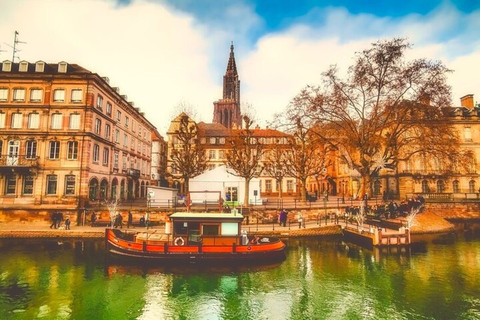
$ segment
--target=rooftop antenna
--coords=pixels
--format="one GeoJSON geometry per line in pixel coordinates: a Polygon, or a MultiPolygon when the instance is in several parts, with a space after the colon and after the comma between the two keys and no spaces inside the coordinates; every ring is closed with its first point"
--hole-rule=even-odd
{"type": "MultiPolygon", "coordinates": [[[[18,39],[18,35],[19,35],[18,31],[15,31],[14,36],[14,42],[13,47],[8,44],[7,45],[11,47],[13,50],[12,58],[12,62],[13,64],[16,56],[16,53],[22,51],[18,49],[17,45],[20,44],[26,44],[26,42],[21,41],[18,39]]],[[[17,58],[19,58],[18,56],[17,58]]]]}

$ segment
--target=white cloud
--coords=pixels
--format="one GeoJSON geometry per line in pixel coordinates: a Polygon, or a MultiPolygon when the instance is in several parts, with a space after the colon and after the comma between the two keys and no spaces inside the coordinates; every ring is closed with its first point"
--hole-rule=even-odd
{"type": "MultiPolygon", "coordinates": [[[[402,18],[380,18],[370,15],[352,15],[347,10],[338,8],[314,9],[307,15],[298,19],[287,29],[264,35],[254,41],[251,36],[261,29],[263,22],[250,7],[235,3],[224,14],[225,28],[220,28],[221,19],[200,21],[189,15],[147,0],[136,0],[125,6],[116,6],[112,0],[89,0],[75,1],[53,0],[17,0],[4,2],[0,11],[0,42],[12,43],[14,30],[20,31],[20,40],[28,43],[20,46],[19,57],[32,62],[43,60],[49,62],[67,61],[78,64],[103,76],[109,76],[111,85],[120,87],[121,92],[145,112],[148,119],[162,132],[167,129],[176,105],[183,102],[196,106],[203,121],[211,122],[214,101],[222,97],[221,87],[228,57],[230,40],[235,41],[235,55],[242,87],[242,100],[251,103],[258,113],[257,119],[270,120],[274,112],[281,112],[304,85],[320,83],[320,74],[332,64],[337,64],[344,70],[351,64],[355,52],[367,48],[379,38],[406,37],[415,45],[408,57],[424,57],[441,60],[456,72],[448,78],[452,86],[454,103],[459,104],[459,97],[473,92],[479,100],[480,80],[475,69],[479,65],[480,57],[472,48],[480,49],[479,38],[472,36],[479,28],[479,12],[464,14],[445,4],[426,16],[412,15],[402,18]]],[[[11,59],[11,52],[0,52],[0,60],[11,59]]],[[[2,44],[1,50],[8,47],[2,44]]]]}

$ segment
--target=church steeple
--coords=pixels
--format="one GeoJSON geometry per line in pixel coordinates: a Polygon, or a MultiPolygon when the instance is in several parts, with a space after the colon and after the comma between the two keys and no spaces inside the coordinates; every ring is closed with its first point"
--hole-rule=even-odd
{"type": "Polygon", "coordinates": [[[214,103],[214,113],[213,122],[221,124],[228,128],[236,127],[241,128],[242,124],[240,109],[240,82],[237,71],[234,53],[234,46],[232,41],[230,48],[230,53],[228,62],[226,72],[223,78],[223,99],[222,99],[214,103]]]}
{"type": "Polygon", "coordinates": [[[223,87],[223,99],[232,99],[236,100],[236,102],[240,103],[240,80],[239,82],[234,53],[234,46],[232,41],[230,48],[230,54],[225,75],[224,74],[223,87]]]}

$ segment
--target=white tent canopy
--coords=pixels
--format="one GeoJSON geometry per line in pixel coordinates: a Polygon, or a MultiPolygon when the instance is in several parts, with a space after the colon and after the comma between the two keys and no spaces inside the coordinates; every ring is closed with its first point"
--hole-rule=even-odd
{"type": "MultiPolygon", "coordinates": [[[[229,201],[238,201],[238,204],[243,204],[245,192],[245,179],[232,174],[234,171],[223,165],[215,168],[189,180],[189,191],[220,191],[222,199],[229,201]]],[[[257,178],[253,178],[249,184],[249,203],[252,204],[260,201],[260,180],[257,178]]],[[[199,200],[215,200],[205,197],[218,197],[218,194],[211,193],[213,194],[192,193],[191,196],[192,201],[199,200]],[[202,197],[202,199],[195,199],[195,197],[202,197]]]]}

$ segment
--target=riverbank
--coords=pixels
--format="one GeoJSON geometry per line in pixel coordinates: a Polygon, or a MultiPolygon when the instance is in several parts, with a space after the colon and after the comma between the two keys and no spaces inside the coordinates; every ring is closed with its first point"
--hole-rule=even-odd
{"type": "MultiPolygon", "coordinates": [[[[16,222],[0,223],[0,239],[18,238],[33,239],[31,238],[60,239],[80,239],[84,238],[97,239],[103,239],[105,230],[105,227],[77,226],[71,226],[71,230],[57,229],[50,229],[48,222],[25,222],[16,222]]],[[[277,224],[257,224],[244,225],[243,228],[250,234],[259,234],[285,238],[333,236],[342,234],[341,227],[343,224],[343,219],[341,219],[338,225],[331,221],[326,222],[318,221],[307,221],[305,227],[299,228],[297,223],[293,223],[284,227],[277,224]]],[[[444,218],[429,210],[415,216],[411,229],[411,234],[425,234],[450,232],[454,230],[455,226],[444,218]]],[[[164,232],[164,226],[156,226],[149,229],[153,232],[164,232]]],[[[132,231],[145,231],[144,227],[136,227],[128,229],[132,231]]],[[[471,219],[478,219],[476,216],[471,219]]],[[[449,217],[453,219],[456,217],[449,217]]]]}

